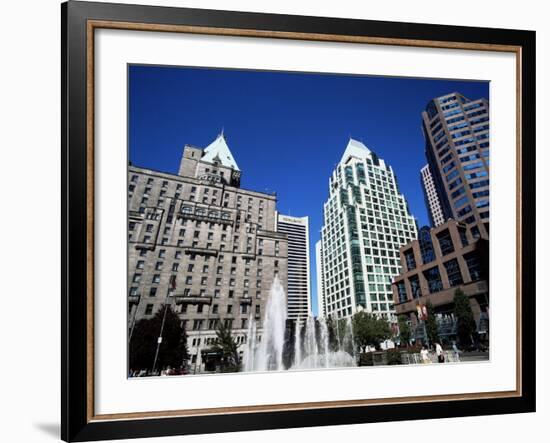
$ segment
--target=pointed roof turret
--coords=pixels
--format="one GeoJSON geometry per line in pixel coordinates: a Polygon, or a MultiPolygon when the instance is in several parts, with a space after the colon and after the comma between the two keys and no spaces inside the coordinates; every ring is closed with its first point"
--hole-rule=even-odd
{"type": "Polygon", "coordinates": [[[222,131],[213,142],[204,149],[204,154],[201,160],[212,163],[217,162],[224,166],[232,168],[236,170],[240,170],[228,146],[222,131]]]}
{"type": "Polygon", "coordinates": [[[350,137],[348,144],[340,161],[342,163],[346,162],[349,157],[351,156],[363,159],[367,158],[372,152],[361,142],[350,137]]]}

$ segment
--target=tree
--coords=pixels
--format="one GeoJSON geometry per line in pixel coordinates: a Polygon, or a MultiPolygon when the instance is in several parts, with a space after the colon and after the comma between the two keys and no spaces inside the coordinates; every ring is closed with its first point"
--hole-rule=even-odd
{"type": "Polygon", "coordinates": [[[456,289],[454,297],[454,313],[457,323],[457,334],[459,342],[462,346],[471,344],[472,340],[472,336],[476,330],[476,325],[470,304],[469,299],[461,289],[456,289]]]}
{"type": "Polygon", "coordinates": [[[408,345],[410,342],[412,334],[411,328],[409,324],[405,315],[401,315],[398,317],[399,335],[401,343],[402,344],[408,345]]]}
{"type": "Polygon", "coordinates": [[[157,346],[157,341],[161,331],[162,320],[165,314],[165,319],[162,337],[162,342],[160,346],[156,368],[163,368],[167,366],[176,367],[185,366],[189,357],[187,346],[187,336],[185,330],[181,326],[180,320],[176,312],[172,309],[170,305],[166,306],[166,316],[165,313],[165,305],[162,305],[151,319],[140,319],[135,325],[131,340],[129,346],[129,367],[134,370],[143,369],[151,370],[153,367],[157,346]]]}
{"type": "Polygon", "coordinates": [[[219,326],[216,332],[216,338],[213,345],[210,350],[212,351],[221,353],[222,359],[221,364],[223,372],[238,372],[240,361],[238,350],[239,346],[232,335],[231,328],[223,322],[219,322],[219,326]]]}
{"type": "Polygon", "coordinates": [[[431,302],[429,300],[426,305],[427,317],[425,321],[426,332],[428,340],[430,344],[434,344],[439,341],[438,326],[437,321],[435,315],[435,310],[431,302]]]}
{"type": "Polygon", "coordinates": [[[353,325],[354,343],[359,347],[362,352],[366,352],[366,348],[369,346],[373,346],[378,350],[380,346],[380,343],[390,338],[392,334],[389,324],[385,319],[379,318],[374,315],[361,310],[355,314],[352,319],[353,325]]]}

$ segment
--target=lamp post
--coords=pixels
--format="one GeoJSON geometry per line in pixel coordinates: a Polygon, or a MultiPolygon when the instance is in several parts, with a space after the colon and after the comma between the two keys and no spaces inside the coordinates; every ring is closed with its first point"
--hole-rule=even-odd
{"type": "Polygon", "coordinates": [[[129,333],[128,340],[128,345],[129,345],[132,337],[136,321],[136,317],[139,305],[141,299],[141,295],[138,295],[134,296],[130,296],[129,299],[129,304],[132,308],[133,312],[132,313],[132,320],[129,333]]]}
{"type": "Polygon", "coordinates": [[[157,339],[157,344],[154,361],[152,372],[155,373],[160,347],[163,337],[163,333],[166,317],[168,307],[171,293],[175,289],[176,285],[176,276],[172,274],[168,287],[164,305],[164,309],[163,318],[161,323],[161,327],[159,335],[157,339]]]}

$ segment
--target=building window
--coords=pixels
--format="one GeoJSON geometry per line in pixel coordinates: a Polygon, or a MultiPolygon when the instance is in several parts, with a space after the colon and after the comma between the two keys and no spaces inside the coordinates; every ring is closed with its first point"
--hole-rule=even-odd
{"type": "Polygon", "coordinates": [[[452,287],[457,286],[463,283],[463,279],[460,270],[457,259],[453,259],[444,263],[448,278],[450,286],[452,287]]]}
{"type": "Polygon", "coordinates": [[[414,257],[414,253],[413,249],[410,249],[404,252],[404,253],[407,269],[409,271],[414,270],[416,267],[416,262],[414,257]]]}
{"type": "Polygon", "coordinates": [[[403,281],[399,281],[401,282],[397,282],[397,286],[398,298],[400,303],[403,303],[407,301],[407,295],[406,291],[405,282],[403,281]]]}
{"type": "Polygon", "coordinates": [[[429,292],[433,293],[441,291],[443,288],[442,282],[440,276],[439,268],[436,266],[423,272],[424,276],[427,280],[429,292]]]}
{"type": "Polygon", "coordinates": [[[133,282],[137,283],[139,282],[141,278],[141,274],[137,273],[135,273],[133,277],[133,282]]]}
{"type": "Polygon", "coordinates": [[[152,283],[159,283],[160,281],[160,274],[156,274],[153,276],[152,283]]]}
{"type": "Polygon", "coordinates": [[[145,315],[151,315],[153,311],[153,306],[155,305],[151,304],[147,304],[146,307],[145,311],[145,315]]]}
{"type": "Polygon", "coordinates": [[[478,258],[476,254],[472,252],[468,254],[463,255],[472,281],[481,280],[482,276],[481,270],[478,258]]]}
{"type": "Polygon", "coordinates": [[[419,279],[418,275],[414,275],[409,278],[410,288],[411,286],[411,292],[413,296],[413,298],[418,298],[422,296],[422,294],[420,286],[419,279]]]}
{"type": "Polygon", "coordinates": [[[227,313],[230,314],[232,313],[233,305],[227,305],[227,313]]]}
{"type": "Polygon", "coordinates": [[[157,287],[151,287],[150,289],[149,296],[151,297],[155,297],[157,292],[157,287]]]}
{"type": "Polygon", "coordinates": [[[445,230],[437,234],[437,237],[440,245],[441,251],[443,255],[447,255],[453,252],[454,252],[454,248],[451,236],[448,229],[445,229],[445,230]]]}
{"type": "Polygon", "coordinates": [[[202,329],[202,326],[203,320],[194,320],[193,323],[193,330],[198,330],[202,329]]]}

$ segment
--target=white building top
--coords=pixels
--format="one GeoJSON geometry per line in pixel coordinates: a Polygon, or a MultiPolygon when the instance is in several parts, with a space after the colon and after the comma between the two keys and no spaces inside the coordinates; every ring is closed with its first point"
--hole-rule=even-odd
{"type": "Polygon", "coordinates": [[[340,161],[340,163],[345,163],[350,156],[356,157],[361,159],[365,159],[370,156],[371,152],[363,143],[350,137],[348,144],[340,161]]]}
{"type": "Polygon", "coordinates": [[[228,146],[224,137],[223,132],[217,136],[217,137],[213,142],[204,149],[204,154],[201,160],[212,163],[217,162],[224,166],[232,168],[236,170],[240,170],[228,146]]]}

